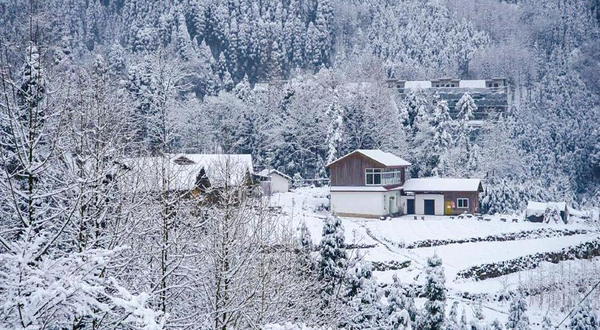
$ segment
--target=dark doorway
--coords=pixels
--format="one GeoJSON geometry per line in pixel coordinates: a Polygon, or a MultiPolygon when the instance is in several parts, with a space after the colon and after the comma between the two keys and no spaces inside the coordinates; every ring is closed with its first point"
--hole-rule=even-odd
{"type": "Polygon", "coordinates": [[[424,202],[424,214],[427,215],[435,215],[435,200],[425,199],[424,202]]]}
{"type": "Polygon", "coordinates": [[[415,203],[414,199],[407,199],[407,209],[406,214],[415,214],[415,203]]]}

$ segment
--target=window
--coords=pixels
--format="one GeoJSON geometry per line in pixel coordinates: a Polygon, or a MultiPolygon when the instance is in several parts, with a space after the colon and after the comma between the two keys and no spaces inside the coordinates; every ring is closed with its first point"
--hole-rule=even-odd
{"type": "Polygon", "coordinates": [[[365,181],[366,185],[389,185],[394,184],[401,183],[401,169],[377,169],[369,168],[371,169],[366,169],[365,174],[365,181]]]}
{"type": "Polygon", "coordinates": [[[381,169],[366,169],[366,185],[380,185],[381,183],[381,169]]]}
{"type": "Polygon", "coordinates": [[[493,86],[497,88],[498,87],[499,87],[498,83],[494,83],[493,86]]]}
{"type": "Polygon", "coordinates": [[[460,208],[468,208],[469,206],[469,199],[467,198],[458,198],[457,201],[457,207],[460,208]]]}

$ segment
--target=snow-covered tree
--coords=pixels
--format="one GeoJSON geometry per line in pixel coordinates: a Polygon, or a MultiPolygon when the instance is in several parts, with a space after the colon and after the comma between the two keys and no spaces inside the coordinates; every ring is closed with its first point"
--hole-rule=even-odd
{"type": "Polygon", "coordinates": [[[445,277],[444,270],[442,266],[442,261],[436,254],[427,260],[427,277],[425,287],[425,295],[427,299],[425,303],[422,318],[419,322],[420,329],[435,330],[440,330],[444,328],[445,320],[446,291],[445,286],[445,277]]]}
{"type": "Polygon", "coordinates": [[[305,221],[302,221],[300,225],[299,250],[299,260],[302,266],[307,270],[311,270],[313,267],[313,261],[311,255],[313,248],[313,244],[311,235],[310,231],[307,226],[305,221]]]}
{"type": "Polygon", "coordinates": [[[548,205],[545,210],[543,216],[543,221],[546,223],[557,223],[562,221],[562,217],[561,219],[559,208],[554,205],[548,205]]]}
{"type": "Polygon", "coordinates": [[[477,107],[473,99],[468,92],[463,94],[463,95],[456,105],[456,110],[457,114],[455,134],[456,145],[469,151],[472,131],[471,129],[470,122],[474,116],[474,112],[477,111],[477,107]]]}
{"type": "Polygon", "coordinates": [[[346,270],[348,266],[348,258],[345,243],[344,230],[340,218],[336,216],[328,216],[323,223],[322,236],[319,248],[320,252],[319,273],[319,279],[323,284],[323,292],[329,296],[338,296],[341,285],[346,275],[346,270]]]}
{"type": "Polygon", "coordinates": [[[396,275],[393,275],[393,284],[390,286],[387,298],[387,304],[384,315],[386,319],[385,325],[390,329],[412,329],[415,319],[416,312],[414,309],[414,303],[411,298],[406,297],[404,289],[396,275]]]}
{"type": "Polygon", "coordinates": [[[498,319],[494,319],[494,320],[491,325],[491,330],[504,330],[504,326],[502,324],[498,319]]]}
{"type": "Polygon", "coordinates": [[[439,154],[443,153],[452,146],[452,118],[450,117],[449,110],[446,100],[440,100],[435,108],[433,116],[434,134],[434,150],[439,154]]]}
{"type": "Polygon", "coordinates": [[[459,329],[458,311],[458,307],[459,305],[458,301],[454,301],[451,307],[448,317],[447,321],[448,325],[448,328],[454,328],[459,329]]]}
{"type": "Polygon", "coordinates": [[[358,264],[350,270],[347,276],[347,281],[348,291],[347,296],[349,299],[349,307],[348,316],[342,322],[342,326],[348,329],[361,329],[377,327],[380,323],[382,318],[381,294],[378,289],[375,280],[372,276],[372,265],[368,262],[358,264]]]}
{"type": "Polygon", "coordinates": [[[469,328],[467,320],[466,312],[466,308],[463,308],[462,311],[460,321],[460,329],[463,330],[468,330],[469,328]]]}
{"type": "Polygon", "coordinates": [[[530,330],[529,318],[526,313],[527,311],[527,303],[521,291],[518,291],[513,297],[510,304],[509,315],[508,321],[506,324],[506,329],[525,330],[530,330]]]}
{"type": "Polygon", "coordinates": [[[586,330],[597,329],[600,325],[600,321],[597,315],[588,302],[586,301],[576,307],[574,312],[571,317],[569,325],[569,329],[576,330],[586,330]]]}
{"type": "Polygon", "coordinates": [[[328,146],[327,158],[326,162],[330,163],[342,155],[339,151],[343,133],[343,110],[339,103],[337,91],[333,91],[334,95],[332,103],[326,112],[326,116],[329,120],[329,124],[327,130],[327,137],[326,141],[328,146]]]}
{"type": "Polygon", "coordinates": [[[550,330],[554,329],[554,328],[550,319],[546,314],[542,320],[542,330],[550,330]]]}

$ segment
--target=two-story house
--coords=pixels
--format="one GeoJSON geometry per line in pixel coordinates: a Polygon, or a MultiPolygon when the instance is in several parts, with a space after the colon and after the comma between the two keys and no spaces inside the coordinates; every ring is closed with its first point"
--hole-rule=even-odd
{"type": "Polygon", "coordinates": [[[435,177],[431,178],[405,179],[405,172],[410,163],[395,155],[379,150],[370,150],[358,149],[326,165],[330,173],[330,203],[331,211],[341,216],[366,217],[378,217],[386,215],[413,214],[438,215],[447,215],[479,212],[479,194],[482,190],[481,181],[477,179],[440,178],[435,177]]]}
{"type": "Polygon", "coordinates": [[[387,214],[399,214],[402,206],[400,200],[402,186],[405,180],[405,169],[412,164],[392,154],[378,150],[364,150],[358,149],[326,165],[330,172],[331,198],[331,210],[341,216],[376,217],[387,214]]]}

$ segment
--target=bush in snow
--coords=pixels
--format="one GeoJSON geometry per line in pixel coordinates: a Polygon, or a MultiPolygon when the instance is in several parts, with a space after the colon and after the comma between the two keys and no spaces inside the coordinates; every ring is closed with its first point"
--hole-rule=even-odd
{"type": "Polygon", "coordinates": [[[543,317],[542,324],[542,330],[550,330],[555,328],[553,327],[550,319],[547,315],[543,317]]]}
{"type": "Polygon", "coordinates": [[[311,233],[306,224],[307,223],[303,221],[300,226],[300,235],[298,243],[298,247],[299,251],[298,255],[299,261],[303,269],[308,270],[314,269],[313,261],[311,257],[312,247],[313,246],[312,241],[311,233]]]}
{"type": "Polygon", "coordinates": [[[445,277],[441,258],[434,254],[435,255],[427,260],[427,278],[425,286],[425,295],[427,299],[425,303],[422,320],[420,322],[420,329],[427,330],[442,330],[445,322],[446,288],[445,290],[445,277]]]}
{"type": "Polygon", "coordinates": [[[526,313],[527,309],[527,304],[525,299],[521,291],[519,290],[512,300],[510,305],[508,321],[506,325],[506,329],[525,330],[530,330],[529,319],[526,313]]]}
{"type": "Polygon", "coordinates": [[[576,307],[573,315],[569,324],[569,328],[572,330],[594,330],[600,328],[600,322],[597,316],[591,307],[589,303],[585,302],[576,307]]]}
{"type": "Polygon", "coordinates": [[[336,290],[345,278],[348,261],[345,244],[344,230],[340,218],[336,216],[329,216],[324,221],[320,246],[319,279],[323,285],[322,292],[330,296],[337,295],[336,290]]]}
{"type": "Polygon", "coordinates": [[[407,310],[403,309],[404,310],[394,312],[388,317],[387,328],[385,329],[396,330],[413,330],[413,322],[411,321],[410,316],[407,310]]]}
{"type": "Polygon", "coordinates": [[[349,304],[348,317],[344,319],[341,325],[347,329],[368,329],[377,327],[382,317],[382,309],[380,303],[381,295],[377,288],[377,284],[372,276],[372,265],[368,262],[360,263],[349,272],[347,285],[349,290],[347,295],[350,299],[349,304]]]}
{"type": "Polygon", "coordinates": [[[458,307],[459,303],[455,300],[452,305],[448,316],[447,325],[447,329],[459,329],[458,316],[458,307]]]}
{"type": "Polygon", "coordinates": [[[504,328],[502,324],[498,319],[494,319],[494,320],[491,325],[491,330],[504,330],[504,328]]]}
{"type": "Polygon", "coordinates": [[[292,184],[293,188],[299,188],[303,186],[304,180],[300,174],[301,173],[296,172],[293,176],[292,184]]]}
{"type": "Polygon", "coordinates": [[[391,329],[396,329],[400,328],[409,329],[413,327],[415,322],[416,312],[413,297],[407,297],[403,288],[402,287],[400,282],[396,275],[393,275],[393,283],[390,287],[387,299],[387,305],[385,309],[385,316],[387,319],[386,325],[391,329]]]}

